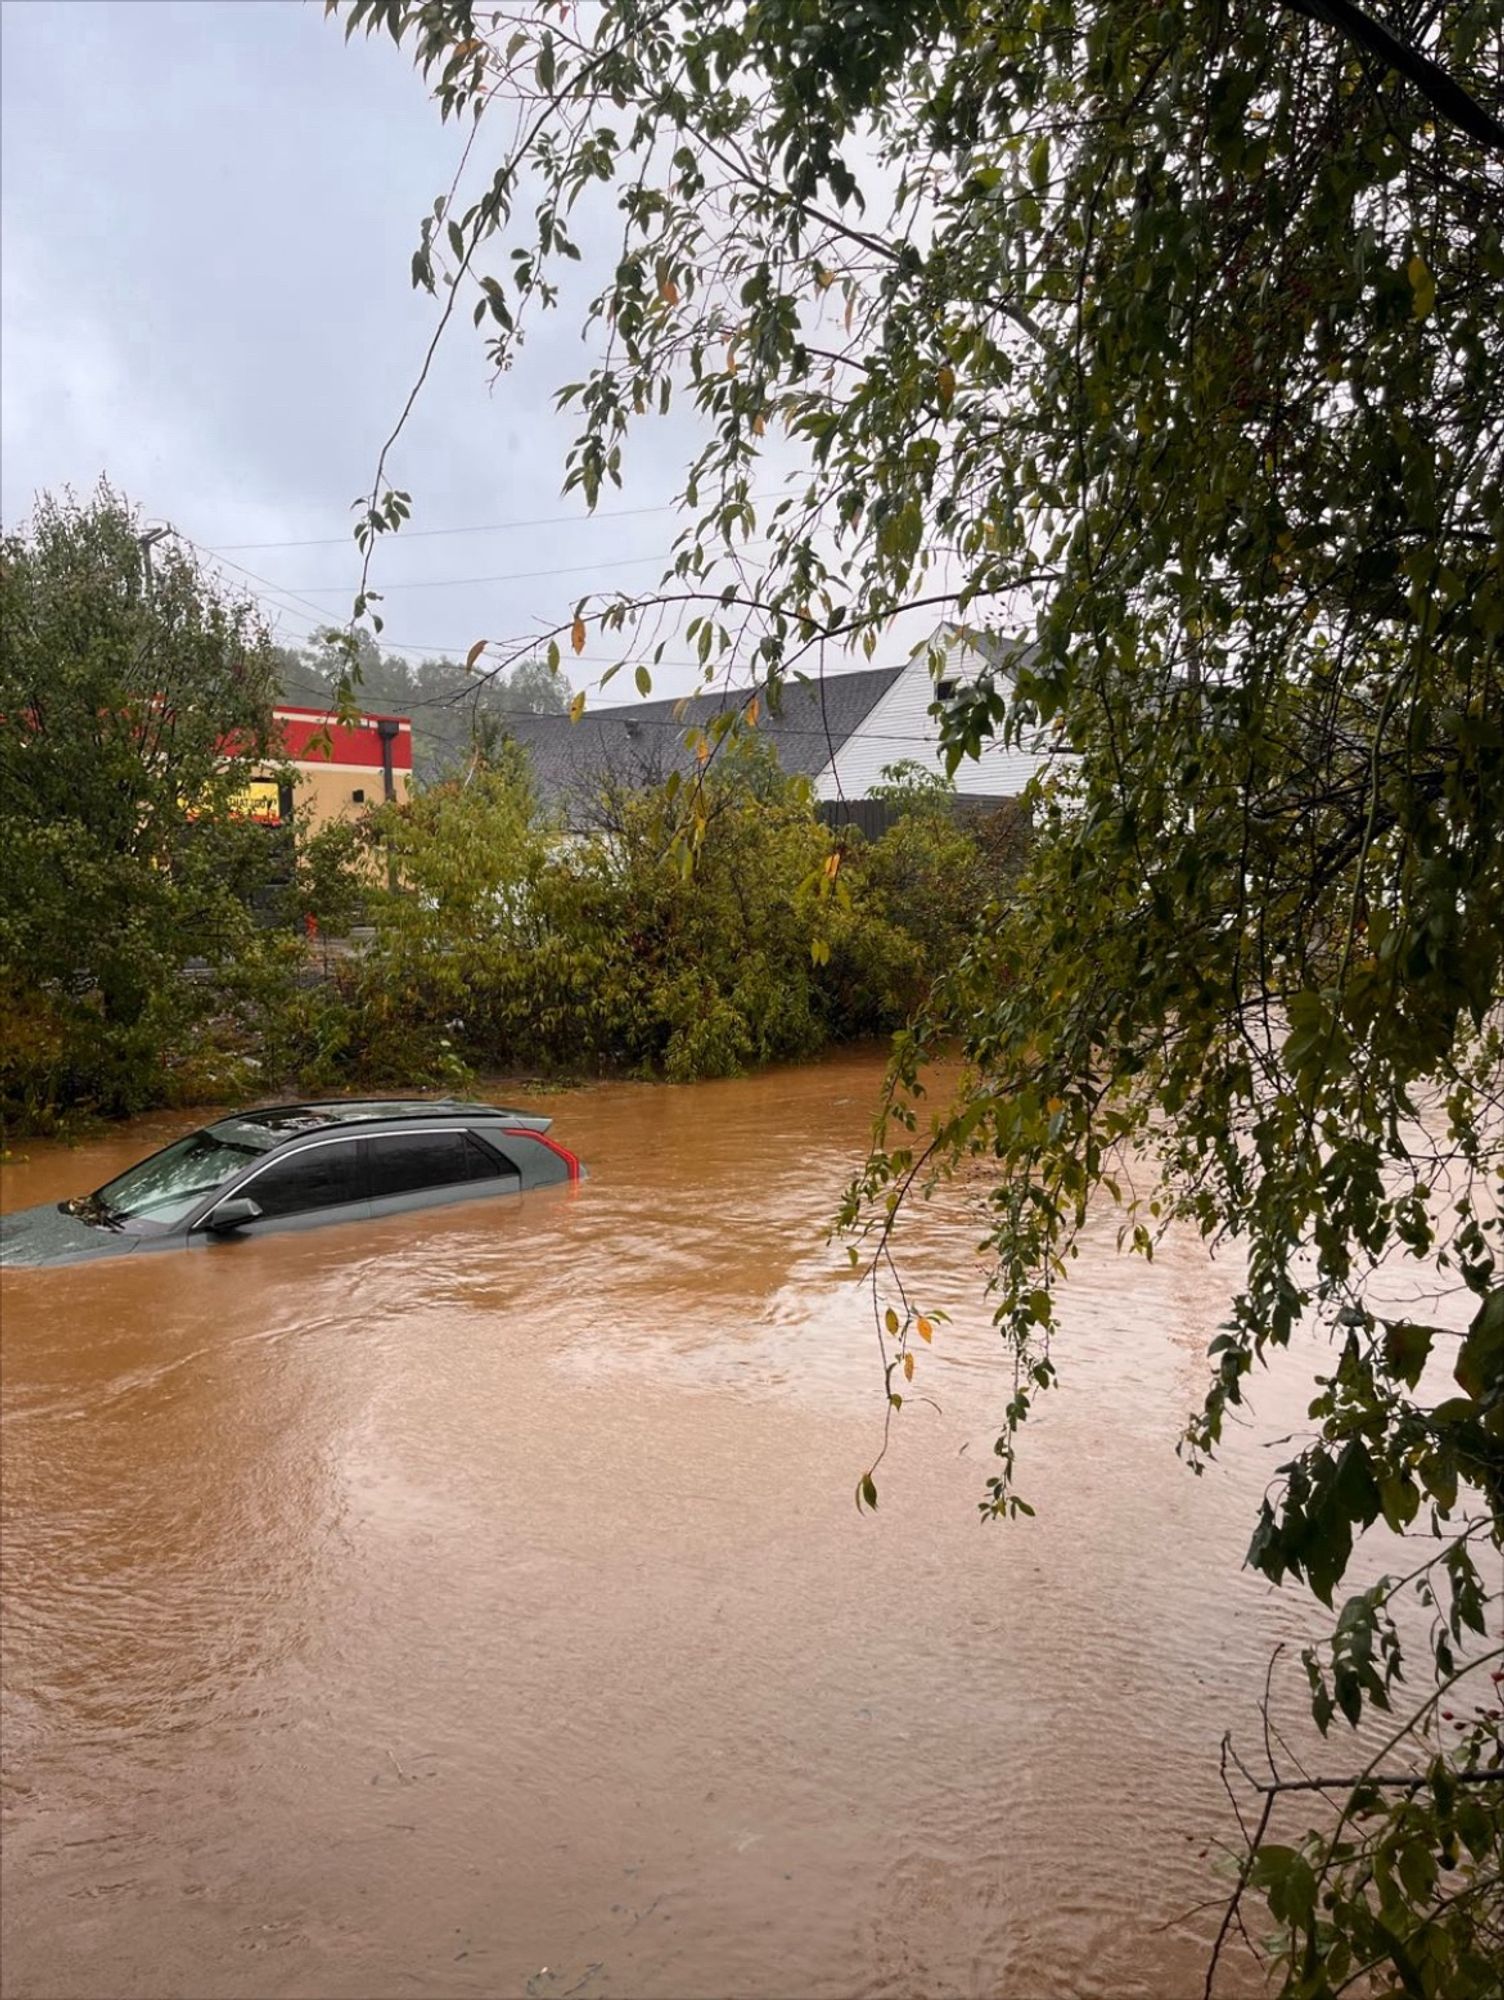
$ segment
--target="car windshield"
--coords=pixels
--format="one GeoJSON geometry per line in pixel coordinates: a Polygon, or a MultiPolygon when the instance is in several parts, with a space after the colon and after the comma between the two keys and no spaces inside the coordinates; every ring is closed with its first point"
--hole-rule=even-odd
{"type": "Polygon", "coordinates": [[[98,1189],[90,1199],[101,1212],[101,1219],[118,1224],[136,1222],[168,1228],[185,1217],[200,1201],[259,1155],[262,1149],[227,1141],[208,1132],[198,1132],[171,1145],[98,1189]]]}

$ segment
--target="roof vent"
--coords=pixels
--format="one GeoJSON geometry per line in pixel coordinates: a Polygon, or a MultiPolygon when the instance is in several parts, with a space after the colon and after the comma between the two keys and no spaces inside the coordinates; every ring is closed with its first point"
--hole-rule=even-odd
{"type": "Polygon", "coordinates": [[[628,718],[625,723],[625,730],[628,737],[635,740],[640,734],[641,728],[640,721],[635,718],[628,718]]]}
{"type": "Polygon", "coordinates": [[[944,701],[951,699],[956,693],[959,683],[953,678],[937,680],[936,691],[937,700],[944,701]]]}

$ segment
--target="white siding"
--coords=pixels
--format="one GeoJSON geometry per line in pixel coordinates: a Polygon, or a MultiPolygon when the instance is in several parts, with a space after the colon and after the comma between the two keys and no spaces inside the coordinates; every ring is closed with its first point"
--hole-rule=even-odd
{"type": "MultiPolygon", "coordinates": [[[[937,719],[926,712],[936,696],[928,646],[921,647],[815,781],[817,798],[866,798],[883,780],[883,768],[909,759],[936,773],[944,774],[937,719]]],[[[985,745],[979,759],[965,758],[953,776],[959,794],[1001,798],[1017,797],[1046,760],[1043,756],[992,741],[985,745]]],[[[954,637],[947,648],[943,677],[965,683],[971,681],[982,663],[967,641],[954,637]]]]}

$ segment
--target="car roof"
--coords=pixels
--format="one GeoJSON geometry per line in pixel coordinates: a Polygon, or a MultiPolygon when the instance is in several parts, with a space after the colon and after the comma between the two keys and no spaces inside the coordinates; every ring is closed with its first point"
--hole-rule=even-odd
{"type": "Polygon", "coordinates": [[[490,1104],[452,1099],[314,1100],[269,1106],[230,1115],[205,1129],[220,1137],[257,1141],[268,1147],[311,1133],[347,1125],[374,1126],[389,1123],[406,1125],[429,1120],[507,1120],[541,1132],[549,1127],[551,1119],[490,1104]]]}

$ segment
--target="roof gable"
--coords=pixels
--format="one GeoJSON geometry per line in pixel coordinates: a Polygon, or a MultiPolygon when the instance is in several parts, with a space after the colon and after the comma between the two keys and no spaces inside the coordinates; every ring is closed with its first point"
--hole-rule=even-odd
{"type": "MultiPolygon", "coordinates": [[[[941,710],[951,689],[971,683],[984,669],[1009,682],[1016,667],[1034,655],[1030,641],[944,624],[930,639],[918,645],[816,781],[819,797],[826,801],[872,797],[892,767],[913,764],[937,777],[946,776],[947,762],[941,748],[941,710]]],[[[979,756],[965,758],[951,779],[959,796],[1002,799],[1019,795],[1042,766],[1047,748],[1041,741],[1014,744],[994,735],[983,743],[979,756]]]]}
{"type": "MultiPolygon", "coordinates": [[[[644,786],[662,783],[674,768],[690,775],[697,767],[696,755],[683,742],[688,730],[707,727],[719,716],[744,710],[755,690],[735,689],[645,701],[584,713],[577,723],[562,715],[515,717],[508,732],[529,750],[536,781],[545,801],[571,807],[589,803],[608,786],[644,786]]],[[[756,736],[775,749],[784,774],[817,777],[905,669],[903,664],[783,683],[776,692],[760,687],[756,736]]]]}

